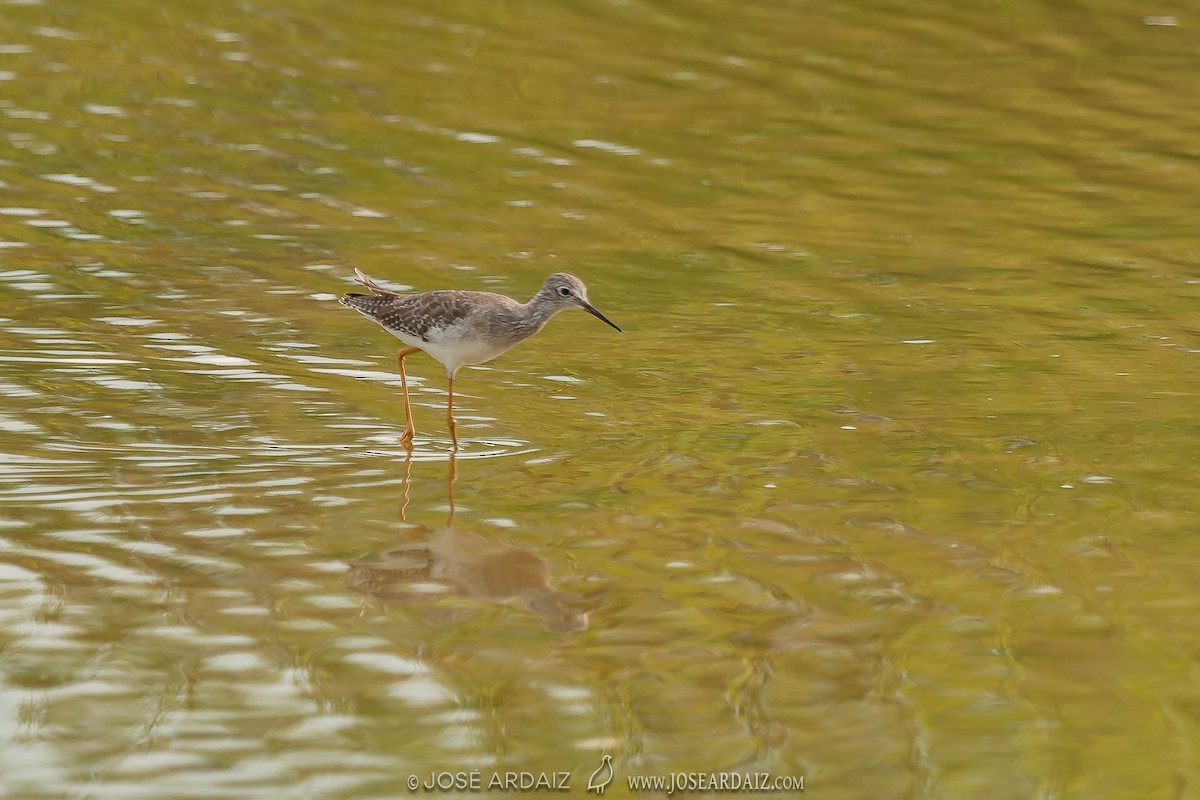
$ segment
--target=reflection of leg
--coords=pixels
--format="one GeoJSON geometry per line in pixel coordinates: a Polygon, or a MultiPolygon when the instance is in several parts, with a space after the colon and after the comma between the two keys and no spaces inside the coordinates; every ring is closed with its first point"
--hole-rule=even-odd
{"type": "Polygon", "coordinates": [[[406,513],[410,500],[411,475],[413,456],[413,452],[411,446],[406,449],[405,461],[402,482],[402,503],[399,510],[401,522],[406,522],[406,513]]]}
{"type": "Polygon", "coordinates": [[[446,525],[447,528],[452,527],[455,512],[454,491],[454,487],[457,476],[456,456],[454,451],[451,451],[449,458],[447,477],[447,493],[449,510],[446,525]]]}
{"type": "Polygon", "coordinates": [[[447,420],[452,439],[452,446],[454,451],[458,451],[458,443],[456,431],[456,423],[453,412],[453,391],[454,379],[450,376],[448,387],[447,416],[447,420]]]}
{"type": "Polygon", "coordinates": [[[401,348],[397,354],[397,362],[402,384],[402,390],[406,416],[406,427],[399,441],[403,444],[410,447],[415,431],[412,419],[412,413],[407,384],[404,362],[405,357],[420,351],[419,347],[401,348]]]}

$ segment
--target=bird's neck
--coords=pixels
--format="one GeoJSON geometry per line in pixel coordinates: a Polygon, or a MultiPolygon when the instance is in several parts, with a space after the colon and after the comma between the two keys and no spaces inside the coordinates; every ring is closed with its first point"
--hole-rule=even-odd
{"type": "Polygon", "coordinates": [[[550,303],[543,302],[539,294],[522,306],[518,324],[528,331],[528,336],[539,331],[560,309],[550,303]]]}

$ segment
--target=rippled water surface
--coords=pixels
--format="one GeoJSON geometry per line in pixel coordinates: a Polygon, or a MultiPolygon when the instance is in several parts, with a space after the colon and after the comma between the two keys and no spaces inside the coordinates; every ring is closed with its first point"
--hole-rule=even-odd
{"type": "Polygon", "coordinates": [[[623,797],[628,777],[715,770],[804,777],[806,795],[825,798],[1185,798],[1200,794],[1200,427],[1199,110],[1200,18],[1180,4],[957,3],[344,2],[167,3],[6,0],[0,17],[0,797],[394,798],[436,771],[570,772],[574,797],[607,752],[623,797]],[[563,314],[531,341],[456,381],[462,451],[450,461],[444,370],[424,355],[409,359],[418,439],[407,455],[392,338],[336,303],[357,266],[397,287],[490,289],[528,298],[550,271],[575,271],[624,335],[583,314],[563,314]]]}

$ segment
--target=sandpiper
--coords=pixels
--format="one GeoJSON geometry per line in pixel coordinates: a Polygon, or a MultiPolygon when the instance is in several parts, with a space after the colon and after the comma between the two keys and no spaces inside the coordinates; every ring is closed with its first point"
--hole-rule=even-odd
{"type": "Polygon", "coordinates": [[[560,310],[580,307],[619,331],[622,329],[589,303],[585,283],[570,273],[554,273],[528,303],[521,303],[507,296],[490,292],[455,290],[440,290],[417,293],[399,293],[383,288],[357,268],[355,276],[372,294],[348,293],[339,301],[374,321],[406,344],[397,354],[407,421],[400,442],[411,448],[414,430],[404,364],[405,357],[419,351],[426,352],[445,366],[449,380],[447,418],[454,449],[458,448],[453,406],[453,379],[461,366],[484,363],[496,357],[537,332],[560,310]]]}

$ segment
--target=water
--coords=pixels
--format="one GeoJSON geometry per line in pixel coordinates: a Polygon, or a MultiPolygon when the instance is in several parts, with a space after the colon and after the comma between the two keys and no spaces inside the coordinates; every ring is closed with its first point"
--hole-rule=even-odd
{"type": "Polygon", "coordinates": [[[1200,780],[1198,667],[1197,324],[1197,28],[1184,11],[1113,0],[1083,5],[598,3],[118,3],[23,0],[0,6],[0,747],[0,797],[394,798],[439,771],[568,773],[573,797],[609,752],[621,795],[628,777],[715,770],[804,777],[806,793],[831,798],[1192,797],[1200,780]],[[400,286],[482,288],[528,298],[550,271],[576,272],[624,336],[583,314],[562,314],[532,341],[455,381],[462,452],[450,462],[441,365],[411,357],[418,448],[406,458],[392,339],[337,303],[356,267],[400,286]]]}

